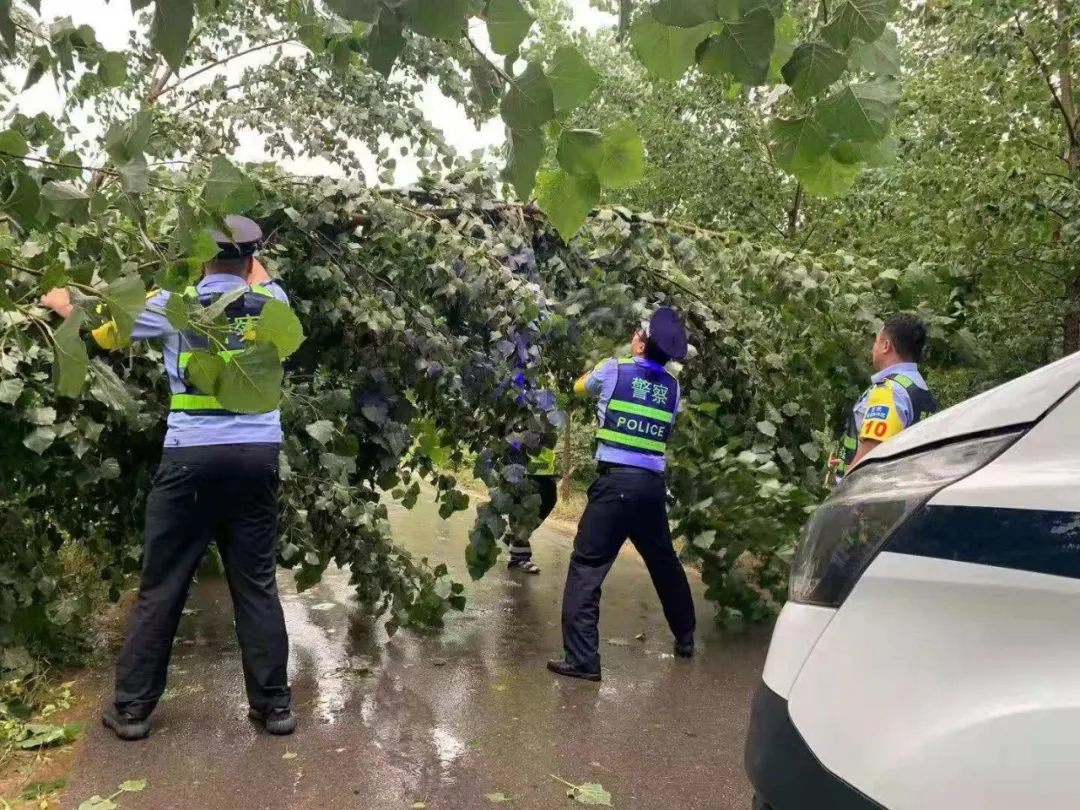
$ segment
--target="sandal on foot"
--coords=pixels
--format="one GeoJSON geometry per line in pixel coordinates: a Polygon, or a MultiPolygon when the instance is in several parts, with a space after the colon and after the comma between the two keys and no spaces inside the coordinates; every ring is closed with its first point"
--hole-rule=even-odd
{"type": "Polygon", "coordinates": [[[530,560],[511,560],[507,568],[513,570],[519,570],[532,575],[536,575],[541,573],[541,569],[535,563],[530,560]]]}

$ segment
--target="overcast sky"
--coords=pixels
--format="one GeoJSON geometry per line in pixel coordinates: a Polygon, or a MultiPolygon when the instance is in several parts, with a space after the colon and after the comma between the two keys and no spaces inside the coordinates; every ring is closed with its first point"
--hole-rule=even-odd
{"type": "MultiPolygon", "coordinates": [[[[106,48],[120,50],[125,48],[135,23],[128,0],[42,0],[41,17],[46,23],[57,17],[70,16],[76,25],[89,24],[95,29],[98,39],[106,48]]],[[[469,121],[457,105],[447,100],[434,86],[427,88],[419,104],[430,120],[444,122],[446,139],[462,154],[504,143],[502,123],[495,119],[479,130],[469,121]]],[[[17,97],[15,101],[22,112],[33,114],[42,110],[56,112],[61,102],[53,83],[46,77],[29,91],[17,97]]],[[[592,9],[587,0],[569,0],[574,10],[573,24],[592,29],[614,24],[614,17],[592,9]]],[[[303,174],[335,173],[334,167],[322,160],[281,161],[284,168],[303,174]]],[[[247,140],[235,157],[240,160],[261,160],[267,157],[257,135],[247,140]]],[[[414,162],[400,159],[395,180],[399,185],[414,182],[418,173],[414,162]]],[[[239,74],[245,65],[258,58],[267,59],[268,54],[257,54],[247,60],[239,59],[224,68],[230,76],[239,74]]],[[[474,21],[474,37],[486,48],[486,30],[474,21]]],[[[368,179],[373,182],[376,176],[373,159],[368,162],[368,179]]],[[[209,72],[195,81],[212,81],[217,73],[209,72]]]]}

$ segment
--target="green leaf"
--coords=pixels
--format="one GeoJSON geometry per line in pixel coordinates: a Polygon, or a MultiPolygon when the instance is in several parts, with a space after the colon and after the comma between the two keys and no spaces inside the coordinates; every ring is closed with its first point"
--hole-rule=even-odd
{"type": "Polygon", "coordinates": [[[757,423],[757,428],[759,432],[769,437],[775,438],[777,434],[777,428],[772,422],[763,420],[757,423]]]}
{"type": "Polygon", "coordinates": [[[259,342],[247,348],[240,354],[233,357],[226,365],[218,382],[217,397],[225,409],[236,413],[266,413],[277,409],[280,400],[283,369],[275,345],[265,342],[259,342]]]}
{"type": "Polygon", "coordinates": [[[461,38],[470,9],[470,0],[413,0],[409,13],[409,26],[417,33],[423,36],[452,40],[456,40],[461,38]]]}
{"type": "Polygon", "coordinates": [[[730,75],[737,81],[752,86],[765,83],[768,77],[775,43],[775,23],[771,12],[764,8],[758,8],[739,20],[726,23],[721,33],[708,39],[697,53],[698,67],[706,74],[715,76],[730,75]]]}
{"type": "Polygon", "coordinates": [[[116,163],[122,164],[142,156],[147,150],[150,138],[153,131],[153,113],[149,110],[142,110],[134,116],[126,121],[115,123],[109,127],[105,140],[105,150],[116,163]]]}
{"type": "Polygon", "coordinates": [[[811,461],[817,461],[820,457],[820,448],[814,442],[808,442],[798,446],[803,455],[811,461]]]}
{"type": "Polygon", "coordinates": [[[593,208],[598,204],[600,197],[600,185],[596,176],[576,176],[560,170],[542,173],[538,180],[537,201],[541,209],[554,225],[562,237],[567,240],[577,233],[593,208]]]}
{"type": "Polygon", "coordinates": [[[219,380],[226,365],[225,359],[216,353],[201,349],[197,349],[192,352],[185,372],[187,380],[204,394],[213,397],[216,393],[219,380]]]}
{"type": "Polygon", "coordinates": [[[485,18],[492,50],[499,55],[506,56],[516,51],[525,39],[534,22],[534,17],[522,4],[519,0],[489,0],[485,18]]]}
{"type": "Polygon", "coordinates": [[[179,72],[183,64],[192,30],[195,9],[193,0],[157,0],[150,30],[150,40],[152,45],[164,58],[169,67],[175,72],[179,72]]]}
{"type": "Polygon", "coordinates": [[[380,0],[326,0],[326,4],[332,11],[345,19],[373,23],[378,19],[381,6],[380,0]]]}
{"type": "Polygon", "coordinates": [[[131,780],[123,782],[119,787],[119,790],[125,792],[140,792],[146,788],[147,780],[143,779],[141,780],[131,780]]]}
{"type": "Polygon", "coordinates": [[[897,156],[898,146],[895,138],[889,137],[877,143],[864,142],[856,143],[842,141],[834,144],[830,150],[833,158],[843,164],[851,165],[861,163],[870,167],[884,167],[894,162],[897,156]]]}
{"type": "Polygon", "coordinates": [[[117,810],[118,806],[115,802],[110,799],[95,795],[80,804],[77,810],[117,810]]]}
{"type": "Polygon", "coordinates": [[[501,99],[504,88],[504,82],[492,65],[485,59],[477,59],[470,68],[470,74],[473,87],[473,93],[482,111],[487,112],[495,108],[501,99]]]}
{"type": "Polygon", "coordinates": [[[510,139],[508,160],[504,175],[506,179],[514,188],[520,200],[526,202],[530,200],[534,189],[536,176],[545,154],[546,148],[544,136],[540,130],[510,131],[510,139]]]}
{"type": "Polygon", "coordinates": [[[12,0],[0,0],[0,35],[8,51],[14,52],[16,45],[16,37],[17,31],[12,16],[12,0]]]}
{"type": "Polygon", "coordinates": [[[132,194],[138,194],[146,191],[149,187],[149,169],[145,156],[141,154],[130,161],[117,166],[121,179],[122,185],[125,191],[132,194]]]}
{"type": "Polygon", "coordinates": [[[504,793],[502,791],[486,794],[488,801],[495,804],[512,802],[512,799],[504,793]]]}
{"type": "Polygon", "coordinates": [[[29,230],[37,219],[42,207],[42,197],[40,188],[37,181],[26,170],[19,170],[15,176],[15,187],[10,195],[3,203],[3,210],[10,215],[25,229],[29,230]]]}
{"type": "Polygon", "coordinates": [[[82,391],[89,367],[89,358],[86,347],[80,333],[80,328],[85,319],[85,315],[82,310],[76,309],[72,314],[53,334],[55,354],[54,358],[53,377],[55,389],[59,396],[77,398],[82,391]]]}
{"type": "Polygon", "coordinates": [[[575,48],[568,46],[562,46],[556,52],[546,72],[553,91],[556,111],[567,112],[575,109],[585,103],[600,83],[601,77],[591,66],[582,54],[575,48]]]}
{"type": "Polygon", "coordinates": [[[844,71],[847,61],[847,55],[823,42],[817,41],[798,46],[782,69],[783,78],[798,99],[805,101],[819,94],[837,80],[844,71]]]}
{"type": "Polygon", "coordinates": [[[29,149],[28,144],[22,134],[13,130],[8,130],[0,134],[0,152],[17,157],[22,157],[26,155],[29,149]]]}
{"type": "Polygon", "coordinates": [[[610,793],[606,791],[600,783],[587,783],[579,786],[574,786],[569,793],[572,798],[579,803],[588,805],[611,806],[611,797],[610,793]]]}
{"type": "Polygon", "coordinates": [[[321,445],[325,446],[334,440],[337,433],[334,423],[328,420],[320,420],[306,426],[305,431],[321,445]]]}
{"type": "Polygon", "coordinates": [[[53,65],[52,54],[47,45],[39,45],[34,50],[34,59],[31,61],[23,87],[24,92],[36,84],[53,65]]]}
{"type": "Polygon", "coordinates": [[[0,403],[8,405],[14,405],[21,395],[24,389],[25,385],[24,381],[20,379],[7,379],[0,381],[0,403]]]}
{"type": "Polygon", "coordinates": [[[713,24],[705,24],[690,28],[680,28],[661,24],[650,15],[646,14],[638,18],[631,27],[631,43],[639,59],[648,70],[663,79],[677,82],[695,61],[697,48],[712,31],[713,24]]]}
{"type": "Polygon", "coordinates": [[[874,74],[897,77],[901,75],[901,62],[898,47],[898,39],[895,30],[887,27],[879,38],[870,43],[856,41],[850,52],[850,63],[853,68],[874,74]]]}
{"type": "Polygon", "coordinates": [[[540,64],[531,61],[522,75],[515,79],[503,100],[501,107],[501,114],[504,121],[512,131],[537,130],[555,117],[554,96],[552,87],[540,64]]]}
{"type": "Polygon", "coordinates": [[[101,56],[98,66],[98,77],[106,87],[111,88],[119,87],[127,81],[128,75],[126,59],[123,53],[110,51],[101,56]]]}
{"type": "Polygon", "coordinates": [[[595,130],[565,129],[560,140],[557,157],[560,166],[568,173],[578,175],[595,175],[600,167],[604,157],[603,136],[595,130]]]}
{"type": "Polygon", "coordinates": [[[178,331],[184,330],[190,324],[190,315],[187,301],[183,295],[177,294],[168,296],[164,309],[164,313],[168,321],[173,328],[178,331]]]}
{"type": "Polygon", "coordinates": [[[400,22],[395,14],[388,9],[384,8],[376,23],[372,28],[367,39],[368,62],[373,70],[388,78],[392,72],[394,64],[404,49],[405,43],[400,22]]]}
{"type": "Polygon", "coordinates": [[[770,60],[769,83],[778,84],[782,82],[781,68],[790,58],[796,46],[798,35],[798,24],[795,18],[790,14],[785,13],[779,19],[775,27],[775,40],[774,49],[770,60]]]}
{"type": "Polygon", "coordinates": [[[889,90],[878,84],[858,84],[848,86],[824,99],[815,108],[814,119],[824,130],[836,139],[855,142],[878,142],[888,134],[895,107],[889,101],[892,97],[889,90]]]}
{"type": "Polygon", "coordinates": [[[65,733],[63,727],[50,724],[27,724],[25,729],[29,736],[17,743],[18,748],[25,750],[41,748],[65,741],[65,733]]]}
{"type": "Polygon", "coordinates": [[[245,213],[258,203],[258,192],[247,176],[223,156],[217,156],[212,163],[202,196],[203,202],[212,209],[224,215],[245,213]]]}
{"type": "Polygon", "coordinates": [[[130,415],[136,412],[138,405],[123,383],[110,366],[100,358],[95,358],[91,364],[91,378],[90,395],[96,400],[104,404],[110,409],[126,415],[130,415]]]}
{"type": "Polygon", "coordinates": [[[859,166],[839,163],[829,154],[825,154],[813,162],[803,167],[795,173],[807,192],[820,196],[827,197],[836,196],[846,191],[853,185],[859,174],[859,166]]]}
{"type": "Polygon", "coordinates": [[[41,194],[49,211],[59,219],[70,222],[85,222],[89,215],[90,196],[66,182],[49,182],[42,187],[41,194]]]}
{"type": "Polygon", "coordinates": [[[56,430],[51,426],[39,426],[23,439],[23,445],[33,452],[40,455],[42,453],[52,445],[56,437],[56,430]]]}
{"type": "Polygon", "coordinates": [[[648,9],[657,22],[663,25],[675,27],[690,28],[706,23],[720,20],[718,0],[662,0],[648,9]]]}
{"type": "Polygon", "coordinates": [[[129,341],[137,318],[146,307],[146,293],[142,279],[137,275],[130,275],[118,279],[109,285],[101,294],[108,308],[110,317],[115,323],[120,344],[124,345],[129,341]]]}
{"type": "Polygon", "coordinates": [[[276,299],[267,302],[254,326],[254,340],[270,342],[276,347],[281,360],[288,358],[298,349],[305,339],[304,332],[299,319],[288,305],[276,299]]]}
{"type": "Polygon", "coordinates": [[[597,172],[600,183],[605,189],[622,189],[633,185],[640,181],[644,174],[645,162],[643,141],[635,125],[630,120],[623,120],[611,127],[605,135],[602,142],[602,160],[597,172]]]}
{"type": "Polygon", "coordinates": [[[896,9],[896,0],[846,0],[841,6],[835,10],[829,24],[824,27],[821,32],[824,39],[839,48],[846,49],[850,46],[853,40],[858,39],[868,43],[875,41],[884,32],[887,22],[896,9]]]}
{"type": "Polygon", "coordinates": [[[773,152],[777,165],[789,173],[795,174],[818,161],[824,155],[828,154],[830,143],[826,134],[809,116],[797,119],[776,119],[770,122],[769,127],[774,147],[773,152]]]}

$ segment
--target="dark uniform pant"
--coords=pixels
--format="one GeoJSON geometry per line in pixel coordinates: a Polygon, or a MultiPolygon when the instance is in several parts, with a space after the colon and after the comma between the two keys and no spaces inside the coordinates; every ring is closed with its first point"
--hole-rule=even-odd
{"type": "MultiPolygon", "coordinates": [[[[537,486],[541,501],[539,519],[541,524],[550,514],[557,503],[557,484],[555,476],[535,475],[529,478],[537,486]]],[[[507,541],[510,551],[511,560],[515,562],[524,562],[532,560],[532,549],[529,539],[509,535],[507,541]]]]}
{"type": "Polygon", "coordinates": [[[673,548],[666,510],[666,486],[663,474],[633,467],[601,465],[599,478],[589,487],[587,507],[580,522],[570,561],[563,599],[562,627],[566,661],[582,670],[596,672],[600,670],[598,623],[602,585],[625,540],[629,537],[645,562],[672,632],[678,644],[693,645],[695,626],[695,612],[687,576],[673,548]]]}
{"type": "Polygon", "coordinates": [[[150,716],[165,689],[172,646],[192,579],[212,539],[217,539],[233,601],[237,634],[241,649],[249,705],[262,711],[290,706],[290,692],[287,681],[288,639],[277,590],[275,551],[278,515],[278,445],[248,444],[165,449],[148,501],[144,534],[144,558],[139,593],[129,634],[116,667],[115,708],[139,718],[150,716]]]}

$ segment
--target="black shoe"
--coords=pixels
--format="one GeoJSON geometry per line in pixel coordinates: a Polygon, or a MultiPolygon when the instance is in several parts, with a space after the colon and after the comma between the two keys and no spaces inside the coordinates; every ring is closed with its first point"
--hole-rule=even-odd
{"type": "Polygon", "coordinates": [[[694,657],[695,651],[695,647],[693,643],[689,644],[681,644],[677,642],[674,645],[674,653],[677,658],[690,659],[694,657]]]}
{"type": "Polygon", "coordinates": [[[275,735],[291,735],[296,728],[296,721],[290,709],[272,709],[266,712],[249,707],[248,717],[252,720],[263,725],[268,733],[275,735]]]}
{"type": "Polygon", "coordinates": [[[112,730],[120,740],[133,741],[143,739],[149,736],[151,729],[151,723],[149,718],[138,718],[126,712],[120,712],[113,706],[109,706],[103,711],[102,720],[104,726],[112,730]]]}
{"type": "Polygon", "coordinates": [[[581,669],[563,660],[547,661],[547,669],[552,672],[562,676],[581,679],[592,682],[597,682],[601,681],[601,672],[589,672],[581,669]]]}

